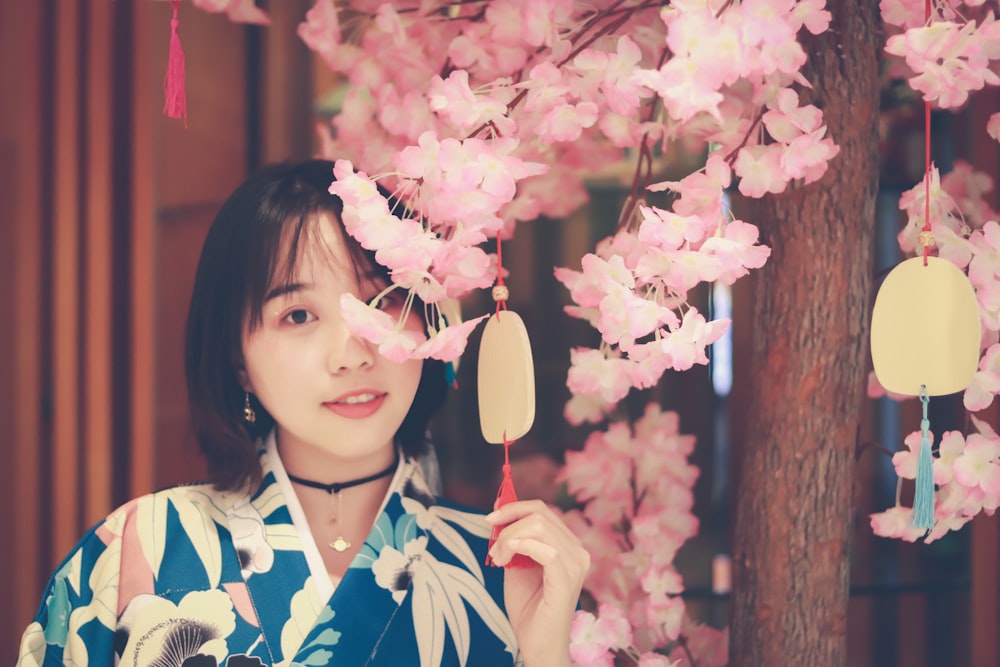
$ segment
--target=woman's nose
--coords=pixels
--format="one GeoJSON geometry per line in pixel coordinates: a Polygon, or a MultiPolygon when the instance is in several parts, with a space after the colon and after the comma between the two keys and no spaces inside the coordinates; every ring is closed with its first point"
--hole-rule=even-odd
{"type": "Polygon", "coordinates": [[[339,373],[367,368],[373,365],[378,351],[373,344],[351,331],[345,322],[341,322],[333,328],[330,338],[328,366],[330,373],[339,373]]]}

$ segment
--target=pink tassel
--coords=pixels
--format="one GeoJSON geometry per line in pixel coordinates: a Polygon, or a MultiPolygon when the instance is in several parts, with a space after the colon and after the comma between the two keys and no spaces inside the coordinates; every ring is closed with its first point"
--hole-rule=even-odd
{"type": "Polygon", "coordinates": [[[164,86],[165,100],[163,113],[170,118],[176,119],[183,118],[185,128],[187,128],[187,109],[185,85],[185,55],[181,46],[178,30],[179,20],[178,16],[180,0],[169,0],[173,13],[170,24],[171,28],[168,57],[168,65],[164,80],[164,86]]]}

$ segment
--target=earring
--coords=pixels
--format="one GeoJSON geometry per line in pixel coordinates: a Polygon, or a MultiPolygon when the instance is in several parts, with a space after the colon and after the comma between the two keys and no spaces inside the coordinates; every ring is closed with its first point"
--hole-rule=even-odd
{"type": "Polygon", "coordinates": [[[243,411],[243,420],[249,424],[253,424],[256,420],[256,416],[255,412],[251,406],[248,392],[245,392],[245,399],[243,411]]]}

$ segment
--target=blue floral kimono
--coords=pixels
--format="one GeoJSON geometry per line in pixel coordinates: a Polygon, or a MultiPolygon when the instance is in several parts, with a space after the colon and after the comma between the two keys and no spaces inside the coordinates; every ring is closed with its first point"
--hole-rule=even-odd
{"type": "Polygon", "coordinates": [[[401,460],[371,533],[335,590],[271,440],[261,454],[264,482],[253,496],[216,491],[208,485],[181,486],[140,498],[121,507],[86,535],[53,575],[35,620],[23,634],[18,660],[19,666],[45,665],[167,667],[247,667],[267,665],[400,666],[468,665],[475,667],[516,664],[517,644],[503,606],[503,570],[483,566],[490,527],[480,516],[437,501],[427,489],[417,461],[401,460]]]}

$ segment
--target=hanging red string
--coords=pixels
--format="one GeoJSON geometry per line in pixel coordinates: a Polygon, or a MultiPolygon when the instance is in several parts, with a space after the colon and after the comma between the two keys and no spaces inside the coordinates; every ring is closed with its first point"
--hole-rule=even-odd
{"type": "Polygon", "coordinates": [[[502,246],[500,237],[498,233],[496,243],[497,265],[497,279],[496,284],[493,289],[493,297],[496,302],[496,312],[499,316],[500,310],[507,310],[506,302],[509,296],[509,291],[505,284],[503,276],[502,251],[502,246]]]}
{"type": "MultiPolygon", "coordinates": [[[[930,189],[931,167],[931,103],[925,100],[924,108],[925,138],[925,158],[924,162],[925,170],[925,221],[917,240],[923,247],[923,256],[924,266],[927,266],[930,253],[930,248],[933,243],[933,237],[930,216],[930,189]]],[[[931,0],[925,0],[925,25],[929,24],[931,15],[931,0]]]]}
{"type": "Polygon", "coordinates": [[[187,115],[185,71],[185,55],[181,45],[178,32],[180,0],[170,0],[170,5],[172,9],[172,17],[170,23],[171,29],[168,54],[168,62],[163,84],[165,97],[163,113],[173,119],[183,118],[185,128],[187,128],[187,115]]]}

